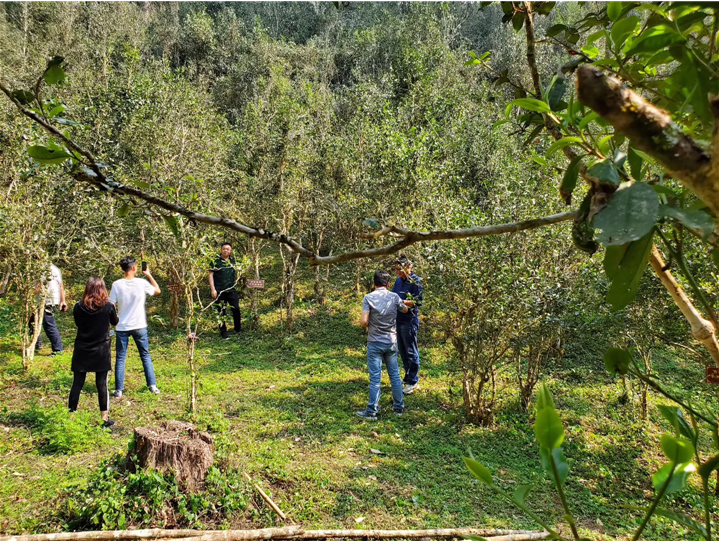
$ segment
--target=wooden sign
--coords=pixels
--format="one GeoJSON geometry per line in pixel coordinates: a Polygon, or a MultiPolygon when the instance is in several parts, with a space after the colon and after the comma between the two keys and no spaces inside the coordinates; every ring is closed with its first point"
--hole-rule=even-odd
{"type": "Polygon", "coordinates": [[[168,284],[168,289],[169,291],[178,293],[184,291],[184,285],[182,284],[168,284]]]}
{"type": "Polygon", "coordinates": [[[247,287],[250,288],[260,289],[264,289],[265,284],[265,280],[253,279],[249,279],[247,282],[247,287]]]}
{"type": "Polygon", "coordinates": [[[706,380],[708,383],[719,384],[719,367],[706,367],[706,380]]]}

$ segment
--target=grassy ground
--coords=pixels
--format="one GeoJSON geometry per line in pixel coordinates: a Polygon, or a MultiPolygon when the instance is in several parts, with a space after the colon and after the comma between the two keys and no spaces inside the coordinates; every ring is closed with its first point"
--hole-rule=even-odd
{"type": "MultiPolygon", "coordinates": [[[[383,376],[382,417],[378,422],[361,421],[353,414],[366,404],[368,382],[364,358],[365,335],[357,324],[360,303],[354,293],[333,292],[333,300],[326,306],[300,301],[296,333],[283,334],[271,301],[276,293],[271,289],[263,293],[261,328],[224,342],[208,331],[199,342],[201,378],[198,425],[210,428],[227,455],[229,464],[253,475],[292,520],[310,528],[354,527],[391,529],[470,526],[534,529],[538,527],[471,477],[460,458],[469,449],[494,472],[501,485],[509,490],[520,484],[537,485],[527,502],[543,517],[562,524],[559,503],[542,470],[529,416],[519,412],[513,390],[502,390],[503,407],[494,428],[480,428],[464,424],[459,383],[452,373],[452,361],[445,343],[431,335],[431,322],[421,330],[422,388],[407,399],[408,413],[402,418],[392,417],[388,378],[383,376]]],[[[182,334],[151,324],[151,350],[162,395],[156,397],[147,391],[136,350],[130,349],[125,397],[111,402],[111,415],[118,421],[111,434],[94,428],[97,410],[94,382],[86,384],[80,405],[86,426],[73,425],[69,437],[52,433],[43,416],[62,411],[71,382],[70,362],[74,328],[68,315],[58,318],[67,350],[62,357],[52,359],[41,352],[28,372],[22,372],[18,341],[10,334],[0,337],[0,529],[4,533],[52,531],[62,526],[57,512],[66,488],[81,485],[102,461],[126,449],[134,427],[175,419],[187,420],[187,375],[182,334]]],[[[639,422],[633,408],[620,402],[621,386],[603,372],[600,352],[567,359],[549,371],[548,380],[567,430],[566,453],[572,464],[566,492],[585,537],[626,538],[639,523],[638,515],[622,505],[647,505],[652,494],[650,476],[662,462],[657,441],[664,428],[654,408],[646,425],[639,422]]],[[[707,396],[700,364],[678,356],[685,351],[659,353],[654,361],[658,373],[676,375],[688,391],[707,396]]],[[[254,527],[276,525],[279,521],[257,496],[251,506],[225,520],[224,527],[254,527]]],[[[679,525],[656,519],[645,534],[649,538],[683,539],[689,537],[679,525]]],[[[690,488],[673,496],[673,507],[699,513],[700,497],[695,480],[690,488]]],[[[152,519],[149,524],[161,525],[162,519],[152,519]]],[[[150,305],[150,314],[162,308],[150,305]]]]}

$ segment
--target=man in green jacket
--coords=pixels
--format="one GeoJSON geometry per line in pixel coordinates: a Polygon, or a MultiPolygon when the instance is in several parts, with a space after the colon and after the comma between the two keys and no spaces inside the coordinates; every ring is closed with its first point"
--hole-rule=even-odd
{"type": "Polygon", "coordinates": [[[215,259],[209,271],[209,282],[212,297],[216,300],[216,305],[220,318],[219,330],[221,338],[225,340],[230,338],[225,321],[227,305],[231,307],[235,332],[239,334],[241,330],[241,315],[239,305],[239,294],[236,288],[237,279],[236,272],[236,261],[232,256],[232,245],[226,242],[221,245],[221,252],[219,257],[215,259]]]}

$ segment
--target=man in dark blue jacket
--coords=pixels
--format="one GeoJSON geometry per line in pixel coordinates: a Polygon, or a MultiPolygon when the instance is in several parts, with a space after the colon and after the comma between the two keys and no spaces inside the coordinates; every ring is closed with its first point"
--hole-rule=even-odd
{"type": "Polygon", "coordinates": [[[420,362],[417,339],[419,323],[418,312],[423,300],[421,282],[420,278],[412,272],[410,261],[402,254],[395,263],[395,269],[398,276],[391,291],[398,294],[402,300],[410,300],[414,302],[407,313],[397,313],[397,333],[399,353],[402,359],[405,372],[403,381],[405,385],[403,394],[412,394],[418,387],[418,375],[420,362]]]}

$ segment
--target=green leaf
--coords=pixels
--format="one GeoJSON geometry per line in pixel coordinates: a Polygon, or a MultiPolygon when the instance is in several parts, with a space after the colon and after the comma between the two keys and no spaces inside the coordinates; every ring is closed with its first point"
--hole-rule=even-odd
{"type": "Polygon", "coordinates": [[[610,184],[616,186],[620,185],[620,178],[613,161],[606,159],[596,163],[587,170],[587,174],[597,179],[601,182],[610,184]]]}
{"type": "MultiPolygon", "coordinates": [[[[685,487],[687,477],[695,470],[695,466],[691,462],[687,462],[676,467],[673,473],[673,477],[666,492],[668,494],[680,490],[685,487]]],[[[672,464],[666,464],[652,476],[652,483],[656,491],[660,490],[666,481],[668,477],[672,474],[671,470],[672,464]]]]}
{"type": "Polygon", "coordinates": [[[659,210],[660,216],[670,217],[675,219],[688,228],[700,230],[705,240],[712,234],[715,228],[715,222],[711,215],[702,210],[678,208],[670,205],[661,205],[659,210]]]}
{"type": "Polygon", "coordinates": [[[168,215],[162,215],[167,225],[175,236],[179,237],[180,233],[179,230],[177,217],[168,215]]]}
{"type": "Polygon", "coordinates": [[[641,181],[642,176],[641,171],[643,163],[643,160],[639,154],[635,151],[633,147],[628,147],[628,159],[630,172],[633,178],[638,181],[641,181]]]}
{"type": "Polygon", "coordinates": [[[35,96],[32,92],[25,90],[19,89],[21,90],[16,90],[11,93],[12,97],[14,98],[23,105],[29,105],[35,100],[35,96]]]}
{"type": "Polygon", "coordinates": [[[547,166],[548,162],[544,157],[534,154],[532,158],[534,162],[542,166],[547,166]]]}
{"type": "Polygon", "coordinates": [[[463,457],[464,462],[469,470],[475,477],[489,486],[493,486],[493,479],[491,473],[485,466],[473,459],[467,457],[463,457]]]}
{"type": "Polygon", "coordinates": [[[552,26],[547,30],[547,36],[549,37],[553,37],[559,34],[567,29],[567,26],[563,24],[556,24],[552,26]]]}
{"type": "Polygon", "coordinates": [[[547,101],[552,111],[558,111],[558,108],[566,90],[566,79],[562,76],[555,76],[551,84],[547,93],[547,101]]]}
{"type": "Polygon", "coordinates": [[[603,262],[603,266],[608,279],[613,280],[619,271],[619,267],[624,257],[629,244],[622,245],[607,246],[605,250],[605,257],[603,262]]]}
{"type": "Polygon", "coordinates": [[[548,149],[545,155],[548,158],[556,152],[564,148],[573,143],[581,143],[582,140],[578,137],[574,136],[567,136],[555,141],[548,149]]]}
{"type": "Polygon", "coordinates": [[[536,136],[540,134],[545,127],[543,124],[538,124],[533,130],[530,134],[525,140],[521,146],[526,147],[536,136]]]}
{"type": "Polygon", "coordinates": [[[512,18],[512,23],[515,33],[522,29],[525,20],[526,14],[520,11],[516,11],[512,18]]]}
{"type": "Polygon", "coordinates": [[[529,98],[519,98],[521,99],[516,99],[508,103],[508,105],[512,105],[540,113],[548,113],[552,111],[548,104],[540,100],[529,98]]]}
{"type": "Polygon", "coordinates": [[[66,110],[65,106],[61,104],[53,108],[48,114],[48,118],[52,118],[62,113],[66,110]]]}
{"type": "Polygon", "coordinates": [[[656,192],[647,184],[636,181],[633,185],[621,188],[614,193],[606,207],[599,212],[594,218],[594,227],[602,230],[596,238],[605,245],[619,245],[640,239],[653,229],[659,213],[659,202],[656,192]]]}
{"type": "Polygon", "coordinates": [[[600,53],[600,52],[599,48],[594,45],[589,45],[582,47],[581,50],[584,54],[590,58],[596,58],[600,53]]]}
{"type": "Polygon", "coordinates": [[[591,112],[584,116],[580,122],[579,123],[578,127],[580,130],[584,130],[589,124],[591,122],[598,119],[599,118],[599,114],[593,111],[591,111],[591,112]]]}
{"type": "Polygon", "coordinates": [[[74,156],[62,150],[55,150],[42,146],[31,146],[27,148],[28,155],[38,162],[45,164],[60,164],[66,160],[74,156]]]}
{"type": "Polygon", "coordinates": [[[706,530],[704,526],[693,519],[683,514],[660,508],[655,508],[654,513],[656,515],[673,521],[688,528],[701,536],[706,540],[707,538],[706,530]]]}
{"type": "Polygon", "coordinates": [[[554,409],[555,407],[551,393],[549,389],[545,383],[542,383],[538,391],[536,401],[535,411],[538,413],[545,408],[550,407],[554,409]]]}
{"type": "Polygon", "coordinates": [[[694,446],[690,440],[683,438],[676,437],[671,434],[663,434],[660,441],[662,450],[669,460],[678,464],[686,463],[691,461],[694,455],[694,446]]]}
{"type": "Polygon", "coordinates": [[[503,119],[496,122],[492,125],[492,130],[493,130],[502,125],[510,122],[511,121],[507,119],[503,119]]]}
{"type": "Polygon", "coordinates": [[[56,84],[62,81],[66,78],[66,74],[60,65],[55,65],[48,67],[44,74],[44,78],[47,84],[51,85],[56,84]]]}
{"type": "Polygon", "coordinates": [[[672,45],[686,42],[686,38],[674,30],[671,26],[664,24],[660,24],[646,30],[631,42],[631,46],[625,55],[629,57],[637,54],[649,52],[653,54],[662,49],[672,45]]]}
{"type": "Polygon", "coordinates": [[[118,217],[123,217],[127,215],[129,211],[129,205],[126,201],[120,208],[117,213],[118,217]]]}
{"type": "Polygon", "coordinates": [[[556,411],[553,407],[545,407],[538,412],[534,425],[535,433],[540,446],[553,450],[561,445],[564,439],[564,430],[563,425],[556,411]]]}
{"type": "Polygon", "coordinates": [[[537,12],[541,15],[548,15],[552,10],[556,4],[556,2],[545,1],[543,2],[538,2],[537,5],[538,5],[537,12]]]}
{"type": "Polygon", "coordinates": [[[635,297],[640,280],[645,270],[651,253],[653,230],[644,237],[629,244],[623,254],[614,274],[607,296],[607,302],[611,305],[613,310],[617,311],[627,306],[635,297]]]}
{"type": "Polygon", "coordinates": [[[564,195],[571,195],[576,186],[579,172],[581,167],[582,161],[585,155],[578,155],[573,158],[565,171],[560,187],[560,192],[565,200],[564,195]]]}
{"type": "Polygon", "coordinates": [[[683,435],[688,439],[693,442],[695,437],[694,431],[692,427],[683,415],[680,408],[672,406],[660,405],[658,407],[663,416],[665,417],[675,429],[677,434],[683,435]]]}
{"type": "Polygon", "coordinates": [[[138,180],[131,179],[130,181],[129,179],[129,183],[137,187],[145,190],[150,188],[150,184],[146,182],[138,180]]]}
{"type": "Polygon", "coordinates": [[[621,15],[623,6],[622,2],[616,1],[611,1],[607,3],[606,13],[610,20],[614,22],[618,21],[621,15]]]}
{"type": "MultiPolygon", "coordinates": [[[[558,476],[561,483],[564,484],[569,472],[569,465],[561,447],[557,447],[552,452],[556,467],[558,476]]],[[[543,447],[540,447],[540,458],[543,469],[545,469],[546,473],[553,479],[554,475],[551,464],[550,455],[549,450],[543,447]]]]}
{"type": "Polygon", "coordinates": [[[632,356],[630,352],[624,349],[618,348],[611,348],[604,352],[605,370],[612,375],[618,373],[625,376],[632,362],[632,356]]]}
{"type": "Polygon", "coordinates": [[[719,455],[716,455],[700,465],[698,471],[700,476],[704,479],[709,479],[713,471],[719,469],[719,455]]]}
{"type": "Polygon", "coordinates": [[[528,494],[533,489],[533,485],[521,485],[514,490],[513,496],[515,501],[523,506],[525,505],[525,501],[528,494]]]}

